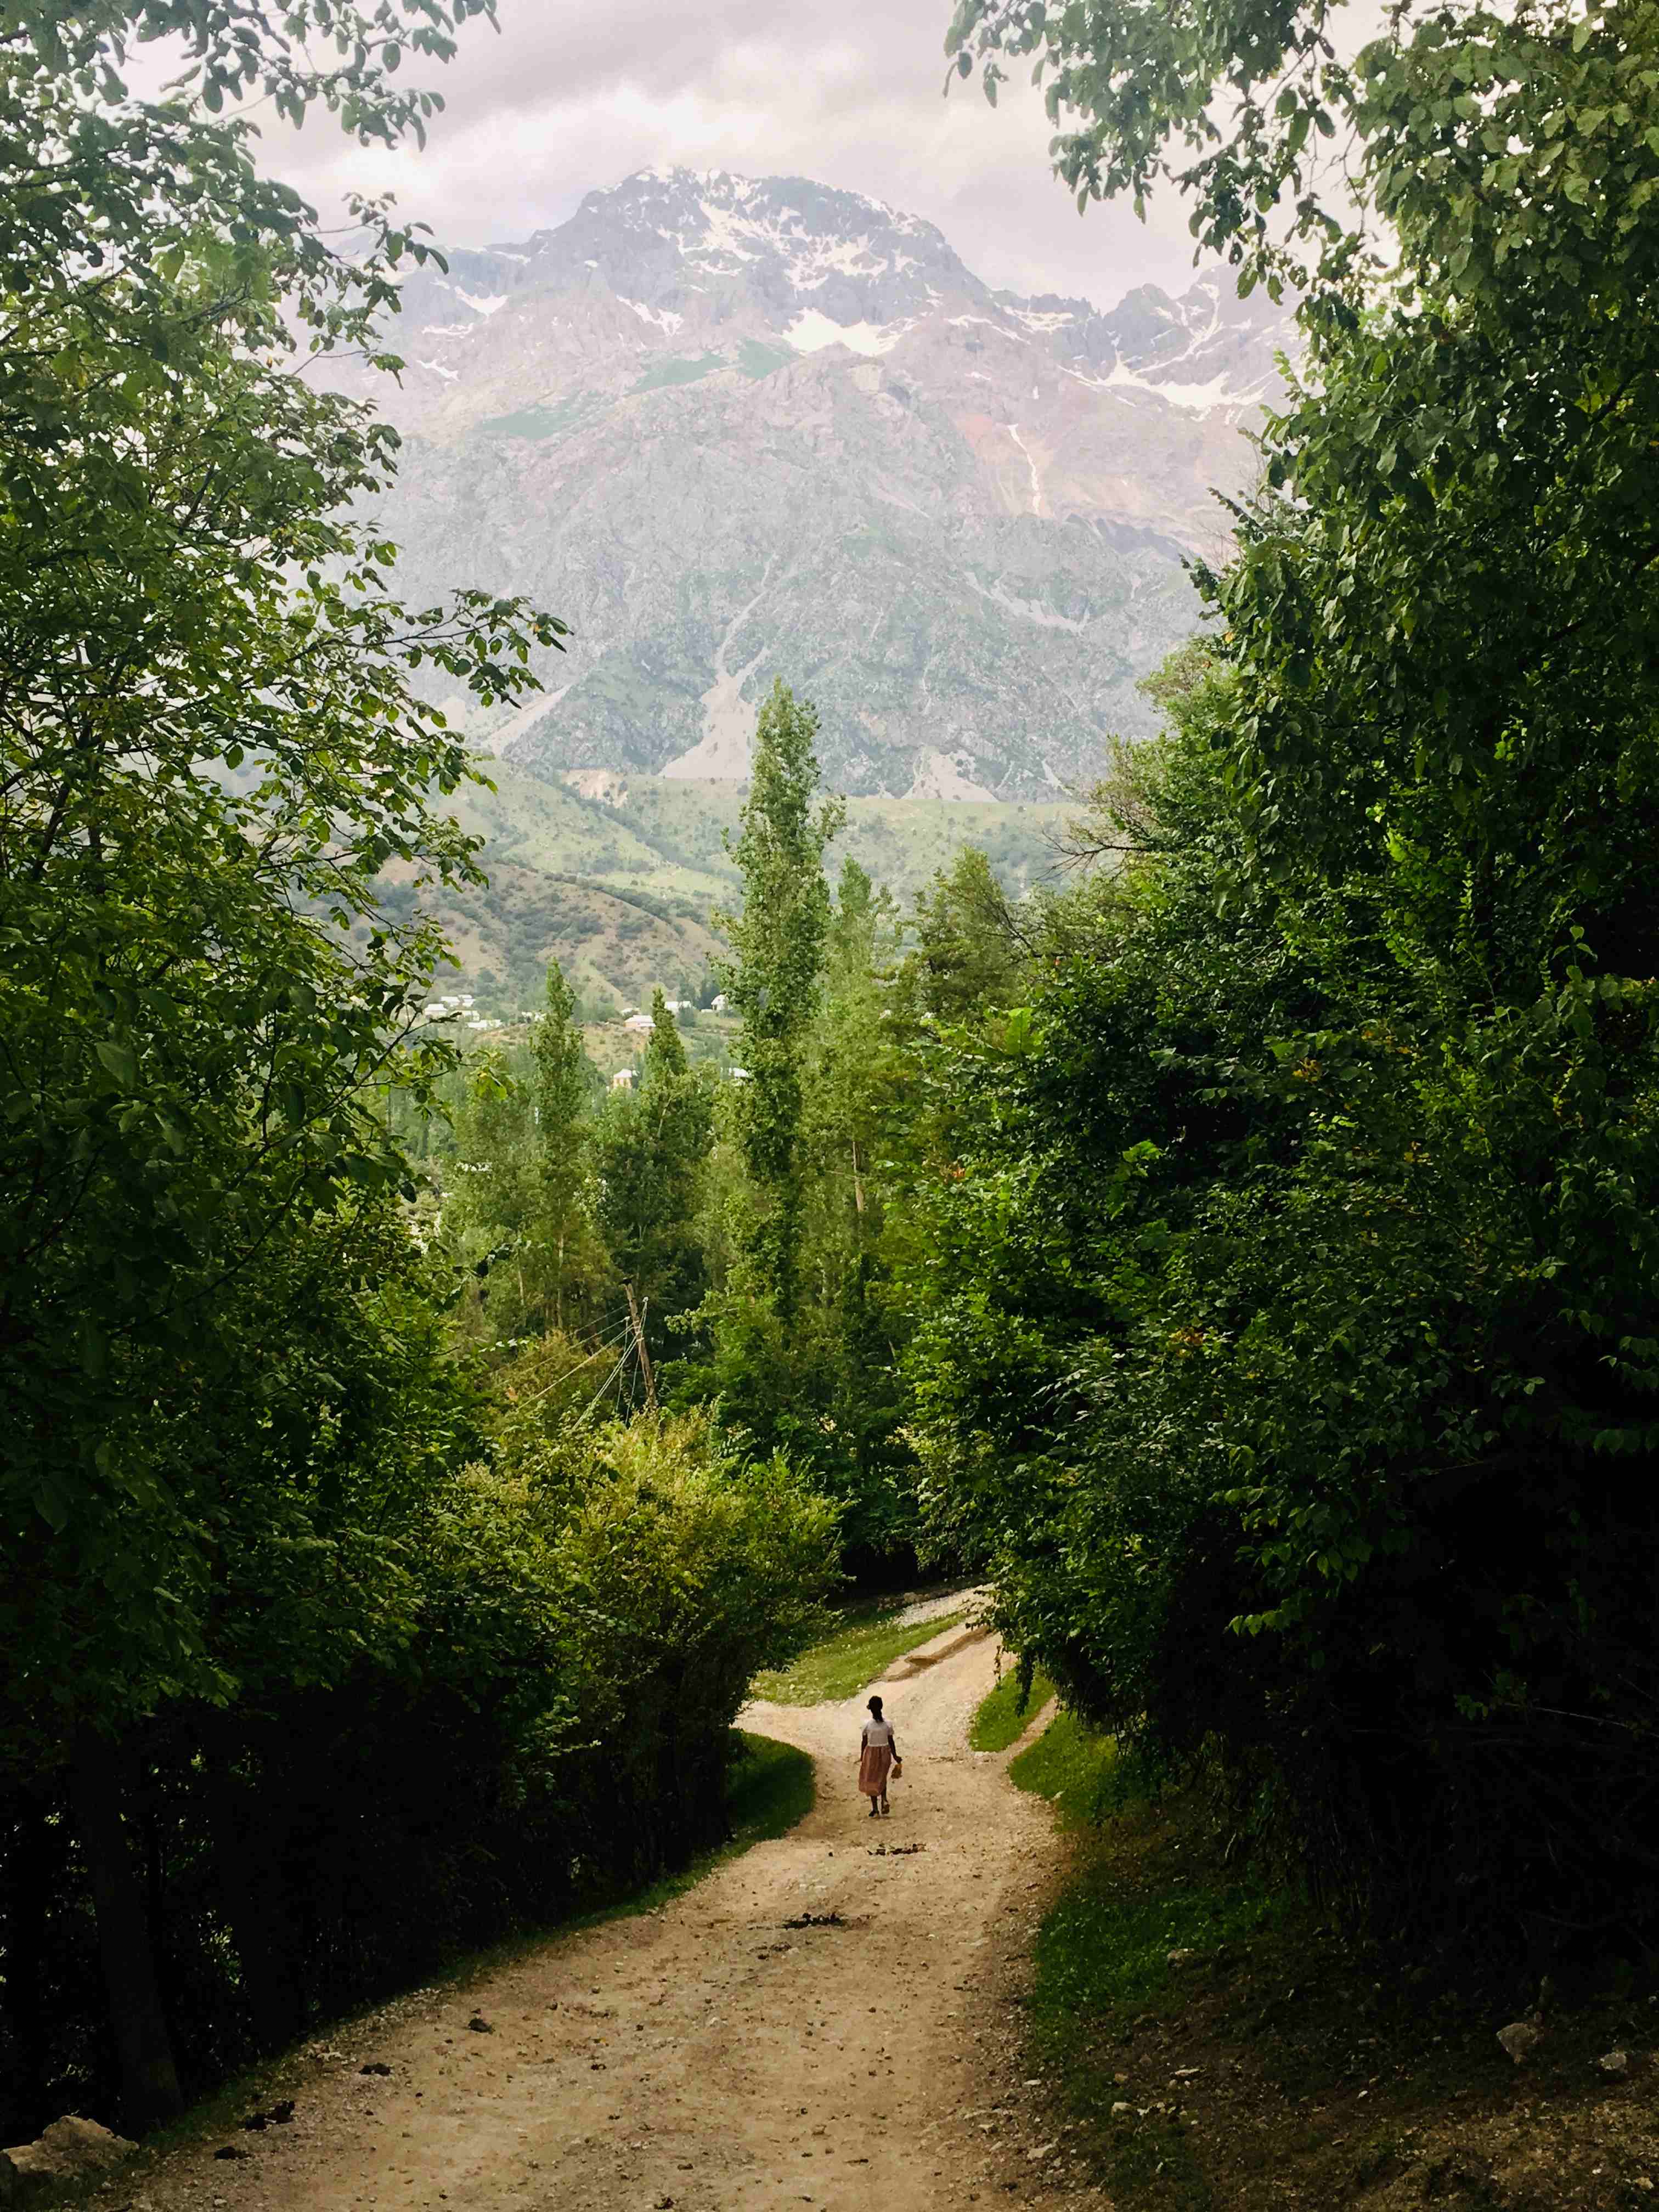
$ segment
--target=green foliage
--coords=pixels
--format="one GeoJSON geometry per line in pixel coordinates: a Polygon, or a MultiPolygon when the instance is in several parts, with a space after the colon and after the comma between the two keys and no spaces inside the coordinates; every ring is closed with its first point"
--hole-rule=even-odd
{"type": "Polygon", "coordinates": [[[778,765],[754,787],[771,811],[762,816],[752,796],[738,849],[752,896],[732,939],[739,957],[728,979],[745,1024],[738,1051],[757,1064],[733,1098],[731,1118],[745,1172],[728,1206],[733,1253],[702,1316],[709,1333],[708,1357],[687,1369],[679,1388],[714,1401],[732,1433],[785,1450],[845,1507],[842,1526],[849,1566],[889,1572],[915,1557],[914,1467],[906,1439],[894,1339],[896,1327],[884,1245],[894,1152],[908,1146],[909,1066],[887,1002],[902,929],[895,902],[848,857],[833,907],[819,867],[831,810],[811,810],[817,769],[810,748],[813,725],[779,688],[761,722],[778,765]]]}
{"type": "MultiPolygon", "coordinates": [[[[10,1559],[52,1530],[70,1572],[46,1644],[9,1642],[8,1703],[115,1732],[167,1696],[224,1694],[199,1626],[211,1547],[145,1437],[193,1401],[192,1378],[233,1376],[250,1349],[231,1326],[240,1279],[270,1249],[398,1188],[406,1170],[375,1115],[375,1084],[394,1067],[421,1094],[442,1056],[406,1040],[437,949],[429,930],[374,926],[375,876],[392,856],[443,881],[471,872],[469,845],[430,805],[465,773],[465,756],[415,679],[428,664],[483,701],[509,700],[532,684],[526,656],[562,626],[483,592],[415,614],[388,587],[393,551],[351,514],[386,478],[393,443],[365,408],[316,391],[291,368],[296,327],[318,349],[362,340],[411,240],[373,222],[368,252],[348,261],[328,246],[291,193],[256,178],[241,126],[125,100],[110,66],[123,33],[194,24],[205,94],[263,80],[289,112],[315,97],[382,135],[418,123],[421,104],[365,65],[354,88],[301,61],[253,8],[30,9],[0,71],[0,136],[14,179],[54,149],[54,190],[19,189],[0,222],[9,273],[0,317],[0,608],[10,703],[0,742],[0,927],[8,1048],[0,1065],[0,1174],[11,1194],[0,1234],[0,1369],[14,1417],[0,1498],[10,1559]],[[82,1608],[125,1626],[119,1663],[88,1670],[75,1621],[82,1608]],[[137,1562],[165,1554],[174,1566],[141,1583],[137,1562]]],[[[414,43],[437,52],[446,10],[422,9],[414,43]]]]}
{"type": "Polygon", "coordinates": [[[956,1044],[957,1164],[915,1247],[918,1431],[934,1524],[998,1576],[1004,1624],[1083,1715],[1157,1759],[1219,1759],[1237,1803],[1305,1860],[1326,1897],[1385,1924],[1483,1929],[1542,1948],[1576,1928],[1650,1925],[1659,1891],[1634,1808],[1652,1759],[1654,1486],[1659,1262],[1647,1194],[1659,1169],[1651,1002],[1656,461],[1659,379],[1648,210],[1659,184],[1659,10],[1402,11],[1349,66],[1322,40],[1323,11],[1030,10],[969,0],[951,33],[963,58],[1031,52],[1076,122],[1056,148],[1074,186],[1139,192],[1184,144],[1195,232],[1257,276],[1304,284],[1305,370],[1265,435],[1262,489],[1239,512],[1236,558],[1200,581],[1218,617],[1215,643],[1169,672],[1170,742],[1102,792],[1083,847],[1129,856],[1115,880],[1069,902],[1012,1052],[956,1044]],[[1340,120],[1354,132],[1358,211],[1323,204],[1305,149],[1340,120]]]}
{"type": "Polygon", "coordinates": [[[1008,1004],[1017,991],[1022,967],[1012,908],[983,850],[967,846],[949,871],[940,870],[916,901],[915,931],[918,943],[913,968],[925,1011],[943,1021],[956,1022],[1008,1004]]]}
{"type": "Polygon", "coordinates": [[[698,1231],[708,1156],[714,1141],[714,1097],[708,1077],[691,1071],[677,1024],[659,989],[653,996],[652,1027],[635,1090],[611,1092],[597,1129],[598,1220],[617,1273],[632,1289],[642,1309],[649,1351],[660,1359],[676,1341],[669,1334],[676,1320],[699,1307],[707,1286],[706,1261],[698,1231]]]}
{"type": "Polygon", "coordinates": [[[600,1079],[586,1056],[573,994],[555,963],[547,969],[544,1012],[532,1027],[526,1064],[517,1073],[501,1048],[487,1045],[467,1063],[450,1145],[440,1171],[444,1187],[441,1243],[463,1281],[460,1328],[479,1345],[507,1349],[544,1331],[557,1336],[594,1325],[611,1282],[611,1265],[597,1218],[592,1115],[600,1079]]]}
{"type": "MultiPolygon", "coordinates": [[[[176,1705],[143,1733],[133,1765],[128,1802],[157,1848],[179,2042],[189,2078],[203,2082],[298,2034],[310,2023],[517,1926],[567,1915],[679,1869],[728,1839],[780,1832],[810,1806],[810,1763],[771,1746],[730,1763],[730,1727],[757,1667],[785,1662],[811,1632],[834,1565],[833,1514],[781,1465],[750,1466],[711,1450],[699,1421],[592,1428],[531,1397],[540,1374],[509,1368],[503,1380],[526,1385],[484,1458],[480,1405],[449,1369],[448,1395],[410,1390],[434,1320],[418,1308],[366,1378],[314,1492],[279,1543],[234,1563],[217,1613],[219,1647],[243,1672],[241,1704],[221,1712],[176,1705]]],[[[84,2089],[100,2093],[88,1961],[75,1955],[82,1873],[50,1849],[29,1861],[42,1887],[8,1889],[8,1914],[34,1913],[44,1940],[20,1953],[9,1917],[7,2006],[0,2033],[16,2124],[34,2124],[28,2083],[43,2100],[77,2063],[84,2089]],[[41,2026],[38,2050],[8,2039],[31,2016],[41,2026]]],[[[299,1313],[316,1310],[318,1356],[343,1366],[354,1340],[327,1304],[340,1269],[328,1263],[295,1289],[299,1313]]],[[[0,1838],[15,1824],[51,1845],[58,1786],[50,1775],[0,1794],[0,1838]]],[[[316,1379],[295,1369],[289,1425],[307,1443],[302,1394],[316,1379]]],[[[237,1511],[240,1470],[223,1474],[225,1516],[237,1511]]]]}
{"type": "Polygon", "coordinates": [[[738,1109],[738,1133],[757,1211],[750,1237],[757,1288],[781,1320],[787,1323],[796,1305],[801,1193],[797,1147],[802,1110],[803,1055],[821,995],[820,972],[831,903],[821,866],[825,846],[844,817],[844,805],[833,799],[815,802],[820,776],[813,746],[817,718],[778,680],[759,717],[740,834],[732,849],[745,890],[742,913],[726,918],[733,959],[724,978],[728,996],[744,1021],[739,1046],[749,1076],[738,1109]]]}
{"type": "MultiPolygon", "coordinates": [[[[720,1834],[728,1729],[755,1668],[791,1656],[834,1570],[834,1510],[780,1463],[714,1450],[696,1422],[592,1431],[585,1342],[538,1346],[522,1395],[494,1407],[455,1349],[491,1299],[493,1351],[520,1328],[586,1323],[611,1263],[594,1230],[586,1067],[571,995],[556,970],[529,1066],[492,1055],[468,1070],[442,1223],[417,1193],[401,1137],[429,1134],[455,1060],[420,1017],[443,948],[428,904],[482,890],[474,841],[443,808],[471,771],[435,695],[507,706],[536,686],[531,657],[564,635],[556,618],[478,588],[411,610],[371,514],[394,469],[398,441],[367,404],[315,387],[303,357],[343,349],[393,368],[376,325],[397,309],[397,270],[431,249],[364,203],[343,252],[290,191],[257,175],[251,126],[221,112],[251,94],[293,122],[319,103],[362,139],[419,136],[434,97],[392,78],[406,52],[441,59],[478,0],[287,6],[278,21],[256,0],[44,1],[14,14],[0,64],[0,1383],[9,1419],[0,1471],[0,2069],[24,2135],[71,2088],[147,2126],[198,2084],[483,1933],[675,1864],[720,1834]],[[129,99],[118,76],[127,41],[178,36],[187,88],[155,103],[129,99]]],[[[672,1024],[653,1045],[659,1097],[690,1082],[672,1024]]]]}

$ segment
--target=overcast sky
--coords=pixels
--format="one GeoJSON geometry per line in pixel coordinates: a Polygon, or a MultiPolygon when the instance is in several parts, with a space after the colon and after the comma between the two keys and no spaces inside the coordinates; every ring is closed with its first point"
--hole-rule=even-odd
{"type": "Polygon", "coordinates": [[[564,0],[500,0],[500,35],[474,21],[451,65],[421,70],[447,100],[423,150],[390,155],[356,149],[319,114],[298,134],[275,119],[264,122],[264,164],[302,188],[329,220],[347,188],[394,189],[405,214],[431,222],[444,244],[504,242],[565,219],[585,193],[647,167],[720,167],[747,174],[799,174],[872,195],[936,222],[971,268],[994,285],[1083,295],[1108,307],[1133,285],[1150,280],[1179,290],[1194,280],[1184,212],[1172,202],[1140,223],[1126,207],[1092,208],[1081,218],[1048,162],[1048,126],[1036,91],[1010,85],[994,112],[974,82],[942,98],[950,0],[615,0],[579,8],[564,0]]]}

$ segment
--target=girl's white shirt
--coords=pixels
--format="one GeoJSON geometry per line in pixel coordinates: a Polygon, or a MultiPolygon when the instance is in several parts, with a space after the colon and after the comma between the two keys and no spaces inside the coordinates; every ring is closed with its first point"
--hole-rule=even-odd
{"type": "Polygon", "coordinates": [[[864,1729],[864,1741],[871,1748],[891,1747],[894,1741],[893,1725],[884,1719],[879,1720],[872,1717],[866,1720],[864,1729]]]}

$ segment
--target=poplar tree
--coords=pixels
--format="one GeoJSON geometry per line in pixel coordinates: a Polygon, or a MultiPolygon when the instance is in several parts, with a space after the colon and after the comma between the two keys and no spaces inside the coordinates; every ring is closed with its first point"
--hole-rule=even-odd
{"type": "Polygon", "coordinates": [[[673,1346],[668,1324],[699,1304],[707,1287],[707,1270],[698,1228],[706,1168],[713,1142],[714,1106],[708,1083],[690,1068],[683,1040],[659,988],[653,998],[653,1029],[643,1054],[639,1090],[613,1092],[601,1117],[597,1141],[599,1223],[614,1269],[632,1289],[644,1316],[647,1343],[653,1356],[662,1357],[673,1346]]]}
{"type": "Polygon", "coordinates": [[[605,1272],[605,1259],[594,1227],[587,1119],[595,1073],[586,1058],[574,995],[556,960],[547,969],[544,1013],[536,1025],[532,1048],[535,1061],[533,1091],[540,1187],[536,1226],[553,1326],[563,1329],[579,1307],[598,1291],[605,1272]]]}
{"type": "Polygon", "coordinates": [[[799,1147],[805,1055],[822,994],[822,970],[831,909],[823,866],[825,848],[846,818],[844,800],[817,798],[821,774],[813,745],[819,725],[816,711],[778,679],[759,717],[748,798],[732,854],[742,878],[745,898],[740,915],[724,917],[734,956],[726,972],[726,993],[744,1019],[739,1047],[748,1074],[737,1109],[737,1133],[757,1207],[750,1251],[757,1285],[781,1322],[788,1322],[798,1306],[802,1192],[799,1147]]]}

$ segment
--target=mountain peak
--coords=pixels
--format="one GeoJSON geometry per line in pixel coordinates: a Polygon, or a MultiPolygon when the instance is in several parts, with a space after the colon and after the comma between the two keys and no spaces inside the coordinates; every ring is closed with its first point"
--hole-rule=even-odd
{"type": "Polygon", "coordinates": [[[809,305],[836,323],[883,325],[921,311],[946,295],[978,298],[984,291],[935,227],[867,196],[799,177],[750,178],[720,169],[648,168],[586,195],[570,222],[533,240],[529,258],[538,283],[581,270],[597,271],[616,289],[653,307],[684,312],[684,301],[666,295],[679,289],[739,294],[780,310],[793,301],[809,305]]]}
{"type": "Polygon", "coordinates": [[[933,224],[863,194],[802,178],[676,167],[645,169],[586,195],[569,219],[526,240],[411,273],[402,289],[400,427],[410,434],[398,531],[427,572],[483,573],[564,612],[574,629],[544,714],[524,730],[473,729],[544,771],[647,769],[687,778],[742,773],[757,702],[777,671],[799,678],[820,708],[825,768],[848,789],[1034,799],[1097,773],[1108,734],[1144,729],[1150,715],[1134,683],[1196,619],[1182,556],[1219,550],[1226,526],[1210,489],[1239,490],[1255,463],[1239,428],[1270,388],[1289,318],[1257,295],[1240,303],[1223,270],[1177,295],[1142,286],[1105,313],[1087,300],[993,290],[933,224]]]}

